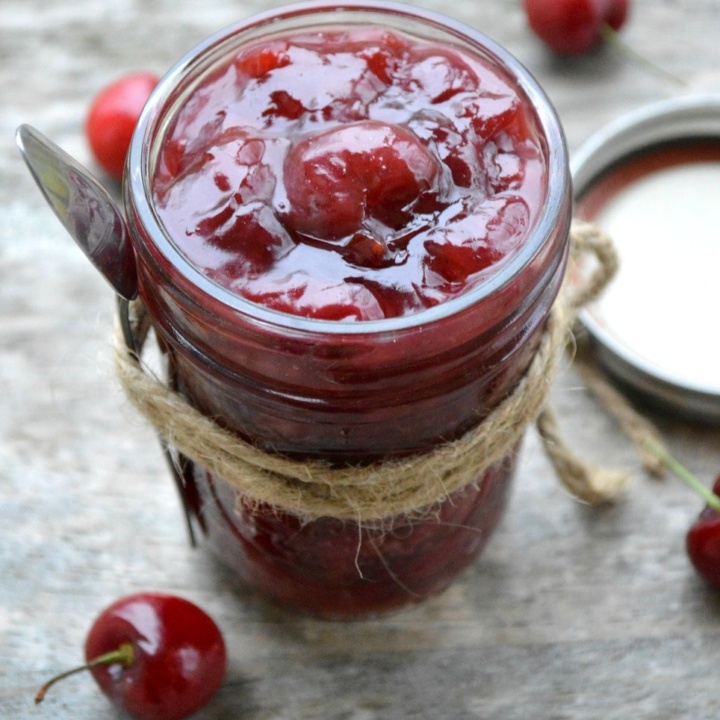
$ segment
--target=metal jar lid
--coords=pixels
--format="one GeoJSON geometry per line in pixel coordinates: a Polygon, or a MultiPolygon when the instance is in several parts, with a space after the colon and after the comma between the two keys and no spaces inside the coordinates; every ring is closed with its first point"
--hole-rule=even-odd
{"type": "Polygon", "coordinates": [[[571,164],[578,212],[583,217],[583,206],[595,191],[596,199],[592,219],[613,238],[620,258],[620,272],[600,301],[582,312],[580,319],[592,341],[598,360],[615,379],[667,408],[689,417],[720,422],[720,96],[688,96],[658,103],[619,119],[590,138],[576,153],[571,164]],[[661,162],[650,162],[651,171],[639,170],[639,162],[652,156],[661,162]],[[682,161],[683,148],[695,147],[695,160],[682,161]],[[662,164],[668,152],[675,152],[675,163],[670,169],[662,164]],[[703,147],[713,148],[707,161],[697,162],[703,147]]]}

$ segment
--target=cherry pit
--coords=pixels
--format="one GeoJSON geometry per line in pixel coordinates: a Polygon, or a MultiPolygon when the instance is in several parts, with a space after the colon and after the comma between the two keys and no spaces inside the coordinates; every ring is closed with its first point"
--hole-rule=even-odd
{"type": "Polygon", "coordinates": [[[222,634],[213,619],[194,603],[174,595],[157,592],[143,592],[122,597],[102,611],[90,628],[85,645],[86,664],[55,676],[40,689],[35,698],[36,703],[41,702],[52,685],[70,675],[88,669],[104,694],[118,707],[137,720],[182,720],[202,708],[217,692],[224,680],[227,663],[226,648],[222,634]]]}

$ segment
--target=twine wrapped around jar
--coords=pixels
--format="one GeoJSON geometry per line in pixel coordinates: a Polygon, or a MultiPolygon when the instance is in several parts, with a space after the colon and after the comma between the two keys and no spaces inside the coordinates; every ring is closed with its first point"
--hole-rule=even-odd
{"type": "MultiPolygon", "coordinates": [[[[571,231],[571,255],[565,282],[547,320],[538,349],[527,372],[510,395],[478,425],[457,440],[442,445],[431,451],[363,466],[336,467],[317,460],[293,460],[262,450],[212,422],[145,368],[141,354],[150,325],[141,301],[132,302],[130,323],[134,348],[126,343],[127,325],[115,324],[115,361],[119,380],[129,400],[156,429],[164,443],[188,459],[229,482],[252,503],[264,503],[307,519],[330,517],[367,523],[405,515],[423,514],[457,490],[475,481],[516,447],[529,425],[535,422],[560,480],[573,495],[590,504],[602,503],[616,498],[627,478],[625,474],[590,465],[578,459],[563,442],[547,402],[560,359],[570,339],[578,310],[600,294],[617,270],[617,258],[610,239],[595,225],[574,221],[571,231]],[[592,273],[580,281],[578,269],[587,255],[594,255],[597,261],[592,273]]],[[[659,442],[655,430],[616,396],[611,403],[619,407],[618,417],[631,437],[649,435],[659,442]]]]}

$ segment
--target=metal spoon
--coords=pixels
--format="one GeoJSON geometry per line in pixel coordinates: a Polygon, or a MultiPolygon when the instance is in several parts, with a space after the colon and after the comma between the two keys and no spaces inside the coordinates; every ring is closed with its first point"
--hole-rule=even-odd
{"type": "Polygon", "coordinates": [[[16,142],[29,169],[45,198],[63,225],[93,265],[110,284],[118,295],[127,301],[137,297],[138,285],[136,262],[123,215],[107,191],[85,168],[59,147],[31,126],[24,124],[17,129],[16,142]]]}
{"type": "MultiPolygon", "coordinates": [[[[136,261],[123,215],[105,188],[78,162],[37,130],[24,123],[16,131],[16,142],[29,169],[45,198],[63,225],[90,261],[116,292],[118,316],[128,351],[137,358],[137,348],[128,305],[138,295],[138,281],[136,261]]],[[[167,444],[161,437],[160,443],[180,495],[191,545],[197,544],[191,517],[198,517],[189,504],[183,488],[192,481],[180,472],[167,444]]]]}

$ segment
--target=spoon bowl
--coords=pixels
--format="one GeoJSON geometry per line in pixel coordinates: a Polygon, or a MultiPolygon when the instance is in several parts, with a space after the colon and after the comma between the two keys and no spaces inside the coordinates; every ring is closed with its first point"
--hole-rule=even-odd
{"type": "Polygon", "coordinates": [[[29,125],[21,125],[16,132],[17,145],[33,177],[45,198],[57,217],[93,265],[108,282],[120,297],[128,301],[137,297],[138,287],[136,262],[124,217],[109,193],[91,173],[53,142],[29,125]]]}

